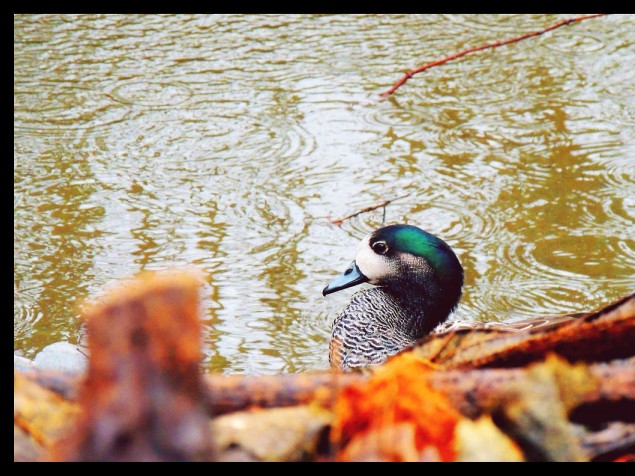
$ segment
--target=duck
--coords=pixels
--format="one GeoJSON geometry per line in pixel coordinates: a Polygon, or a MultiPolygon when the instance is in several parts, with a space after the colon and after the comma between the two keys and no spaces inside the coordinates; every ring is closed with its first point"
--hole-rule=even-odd
{"type": "Polygon", "coordinates": [[[464,277],[464,270],[457,256],[450,246],[440,238],[414,225],[396,224],[382,227],[370,233],[361,240],[355,258],[343,273],[330,282],[323,290],[323,296],[365,283],[375,286],[354,293],[349,304],[334,318],[329,345],[329,362],[333,369],[347,372],[379,365],[431,332],[448,318],[458,305],[462,292],[464,277]]]}

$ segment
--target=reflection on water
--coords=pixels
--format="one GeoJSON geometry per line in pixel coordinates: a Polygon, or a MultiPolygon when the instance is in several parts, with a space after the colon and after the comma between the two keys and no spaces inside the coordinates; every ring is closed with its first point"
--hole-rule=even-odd
{"type": "Polygon", "coordinates": [[[324,299],[320,289],[352,259],[359,238],[384,223],[410,222],[440,236],[454,247],[466,268],[466,288],[456,319],[497,320],[590,309],[635,289],[635,87],[632,18],[623,14],[592,20],[527,41],[474,55],[417,76],[386,101],[372,100],[406,69],[464,48],[544,27],[561,19],[557,15],[401,16],[79,15],[18,15],[14,19],[14,349],[29,356],[54,341],[83,339],[77,308],[84,298],[96,295],[109,283],[143,270],[197,265],[209,276],[203,292],[206,366],[211,371],[255,373],[290,372],[326,368],[330,319],[350,298],[346,292],[324,299]],[[383,200],[408,195],[385,207],[333,226],[327,217],[340,217],[383,200]]]}

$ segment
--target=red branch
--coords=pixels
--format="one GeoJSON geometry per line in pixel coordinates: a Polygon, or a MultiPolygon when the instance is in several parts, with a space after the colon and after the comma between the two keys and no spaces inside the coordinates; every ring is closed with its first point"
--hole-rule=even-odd
{"type": "Polygon", "coordinates": [[[403,77],[394,84],[391,88],[380,95],[383,99],[395,91],[409,79],[414,75],[433,67],[438,66],[459,58],[468,54],[487,49],[498,47],[527,39],[531,37],[538,36],[566,25],[576,22],[607,15],[605,14],[592,14],[563,20],[542,30],[533,32],[517,37],[492,43],[470,48],[438,60],[426,64],[406,72],[403,77]]]}
{"type": "Polygon", "coordinates": [[[340,218],[331,219],[331,222],[336,225],[340,226],[344,221],[357,216],[361,214],[381,208],[386,206],[396,200],[404,198],[409,196],[411,194],[407,194],[399,197],[383,201],[377,204],[370,206],[364,208],[353,213],[340,218]]]}

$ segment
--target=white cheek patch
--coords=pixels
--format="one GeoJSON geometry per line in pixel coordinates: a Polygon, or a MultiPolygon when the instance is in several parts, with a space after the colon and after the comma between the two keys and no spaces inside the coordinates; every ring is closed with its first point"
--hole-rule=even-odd
{"type": "Polygon", "coordinates": [[[387,259],[384,257],[375,253],[369,245],[370,235],[363,239],[359,246],[358,252],[355,259],[357,265],[359,269],[369,280],[369,284],[378,284],[382,277],[389,275],[392,271],[387,259]]]}

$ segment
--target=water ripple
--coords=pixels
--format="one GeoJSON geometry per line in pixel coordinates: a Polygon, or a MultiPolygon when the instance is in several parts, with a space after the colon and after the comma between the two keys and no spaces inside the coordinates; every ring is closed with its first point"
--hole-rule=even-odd
{"type": "Polygon", "coordinates": [[[113,90],[106,94],[111,98],[122,103],[154,108],[171,107],[181,104],[189,100],[194,92],[186,85],[174,82],[144,81],[131,81],[117,84],[113,90]]]}
{"type": "Polygon", "coordinates": [[[556,15],[541,15],[529,16],[522,14],[501,14],[493,15],[490,14],[486,15],[445,15],[449,21],[458,23],[465,26],[468,31],[474,29],[489,32],[504,32],[515,33],[519,35],[525,32],[534,31],[548,26],[558,21],[556,15]]]}
{"type": "Polygon", "coordinates": [[[466,48],[541,29],[566,16],[562,15],[42,15],[14,15],[14,349],[28,356],[54,341],[82,336],[76,305],[108,284],[144,270],[197,265],[207,277],[203,290],[204,368],[220,372],[274,373],[326,369],[329,328],[333,316],[347,304],[354,289],[323,298],[320,290],[352,260],[360,238],[386,223],[412,223],[438,235],[452,246],[466,269],[464,295],[454,319],[491,320],[588,310],[633,290],[635,276],[635,170],[632,165],[635,115],[631,16],[614,15],[556,31],[529,41],[468,56],[416,76],[387,101],[376,98],[406,70],[466,48]],[[333,225],[327,218],[346,216],[391,198],[394,202],[333,225]]]}
{"type": "Polygon", "coordinates": [[[62,132],[69,130],[101,128],[122,121],[126,116],[125,109],[117,106],[112,100],[105,95],[88,87],[84,87],[72,82],[53,82],[39,81],[36,85],[24,81],[14,84],[14,128],[46,132],[62,132]]]}
{"type": "Polygon", "coordinates": [[[600,37],[595,36],[587,33],[573,33],[568,35],[555,35],[547,37],[543,37],[542,43],[545,48],[556,52],[569,54],[573,55],[594,53],[605,48],[604,40],[600,37]]]}

